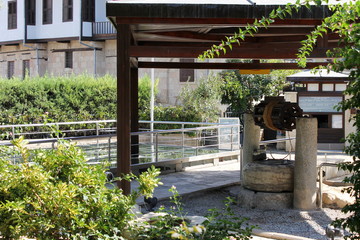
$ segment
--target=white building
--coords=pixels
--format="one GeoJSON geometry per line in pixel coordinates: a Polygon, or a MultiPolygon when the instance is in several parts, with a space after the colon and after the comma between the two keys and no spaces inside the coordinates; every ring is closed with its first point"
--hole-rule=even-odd
{"type": "MultiPolygon", "coordinates": [[[[0,55],[0,77],[6,78],[30,76],[57,75],[64,75],[88,73],[99,76],[107,74],[116,76],[116,31],[106,17],[106,0],[4,0],[0,1],[0,55]]],[[[155,77],[159,79],[159,91],[158,102],[165,104],[176,104],[179,91],[188,81],[195,86],[195,79],[208,74],[206,70],[185,70],[172,69],[170,70],[155,70],[155,77]]],[[[150,69],[143,69],[139,73],[140,77],[146,73],[150,76],[150,69]]],[[[161,61],[180,61],[177,59],[164,59],[161,61]]]]}

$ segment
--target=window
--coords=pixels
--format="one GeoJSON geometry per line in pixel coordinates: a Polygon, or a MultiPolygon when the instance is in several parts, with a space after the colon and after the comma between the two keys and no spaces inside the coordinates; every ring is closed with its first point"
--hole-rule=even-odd
{"type": "Polygon", "coordinates": [[[332,115],[332,128],[336,128],[339,129],[343,128],[343,115],[332,115]]]}
{"type": "Polygon", "coordinates": [[[309,82],[308,87],[308,89],[306,90],[311,91],[319,91],[319,84],[315,83],[311,83],[311,85],[309,82]]]}
{"type": "Polygon", "coordinates": [[[345,84],[335,84],[335,91],[345,91],[347,86],[347,84],[343,83],[345,84]]]}
{"type": "Polygon", "coordinates": [[[8,4],[8,29],[16,29],[17,27],[17,2],[15,1],[9,1],[8,4]]]}
{"type": "Polygon", "coordinates": [[[13,77],[14,75],[14,61],[8,61],[7,77],[9,79],[13,77]]]}
{"type": "Polygon", "coordinates": [[[73,68],[73,52],[71,51],[66,51],[65,54],[65,68],[73,68]]]}
{"type": "Polygon", "coordinates": [[[63,22],[72,21],[73,21],[73,0],[63,0],[63,22]]]}
{"type": "Polygon", "coordinates": [[[329,128],[329,115],[313,115],[314,118],[317,118],[318,122],[318,128],[329,128]]]}
{"type": "Polygon", "coordinates": [[[43,0],[43,24],[52,24],[52,7],[53,3],[52,0],[43,0]]]}
{"type": "MultiPolygon", "coordinates": [[[[194,82],[194,69],[180,69],[180,82],[194,82]]],[[[194,62],[194,59],[180,59],[180,62],[194,62]]]]}
{"type": "Polygon", "coordinates": [[[82,3],[82,20],[86,22],[95,22],[95,0],[83,0],[82,3]]]}
{"type": "Polygon", "coordinates": [[[27,25],[36,25],[36,0],[27,0],[26,3],[26,9],[27,13],[26,17],[27,25]]]}
{"type": "Polygon", "coordinates": [[[334,91],[334,84],[324,84],[326,83],[322,84],[322,91],[334,91]]]}
{"type": "Polygon", "coordinates": [[[23,80],[26,76],[30,76],[30,60],[23,60],[23,80]]]}

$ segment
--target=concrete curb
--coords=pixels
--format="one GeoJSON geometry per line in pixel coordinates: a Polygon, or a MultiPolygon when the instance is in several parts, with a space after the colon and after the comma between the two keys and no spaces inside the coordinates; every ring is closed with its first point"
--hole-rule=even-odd
{"type": "Polygon", "coordinates": [[[280,233],[264,231],[257,229],[253,229],[252,235],[256,236],[273,239],[282,240],[314,240],[316,239],[302,237],[298,236],[291,235],[280,233]]]}

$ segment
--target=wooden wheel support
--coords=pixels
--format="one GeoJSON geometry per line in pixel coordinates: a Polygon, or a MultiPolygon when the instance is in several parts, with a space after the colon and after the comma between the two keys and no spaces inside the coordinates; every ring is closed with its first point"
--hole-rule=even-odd
{"type": "Polygon", "coordinates": [[[263,128],[267,128],[273,130],[286,131],[290,131],[296,128],[296,118],[302,116],[303,112],[301,108],[299,107],[297,103],[286,102],[283,97],[265,97],[265,100],[256,106],[254,110],[254,118],[255,124],[263,128]]]}

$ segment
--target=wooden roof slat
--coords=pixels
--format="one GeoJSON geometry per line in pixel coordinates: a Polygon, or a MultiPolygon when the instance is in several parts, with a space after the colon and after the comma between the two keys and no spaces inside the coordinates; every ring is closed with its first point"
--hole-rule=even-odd
{"type": "MultiPolygon", "coordinates": [[[[218,63],[212,62],[208,63],[204,62],[191,62],[193,63],[185,62],[158,62],[138,61],[138,68],[153,68],[176,69],[303,69],[296,63],[218,63]]],[[[326,66],[329,62],[311,62],[307,64],[307,69],[311,69],[315,67],[322,66],[326,66]]]]}
{"type": "MultiPolygon", "coordinates": [[[[129,50],[131,57],[149,57],[172,58],[196,58],[205,51],[209,49],[208,47],[181,47],[155,46],[131,46],[129,50]]],[[[227,52],[225,58],[232,58],[263,59],[295,59],[298,52],[297,48],[286,48],[286,46],[281,48],[233,48],[233,50],[227,52]]],[[[329,48],[324,48],[322,49],[315,49],[310,57],[311,58],[327,58],[326,52],[329,48]]],[[[224,56],[222,52],[219,57],[224,56]]]]}

